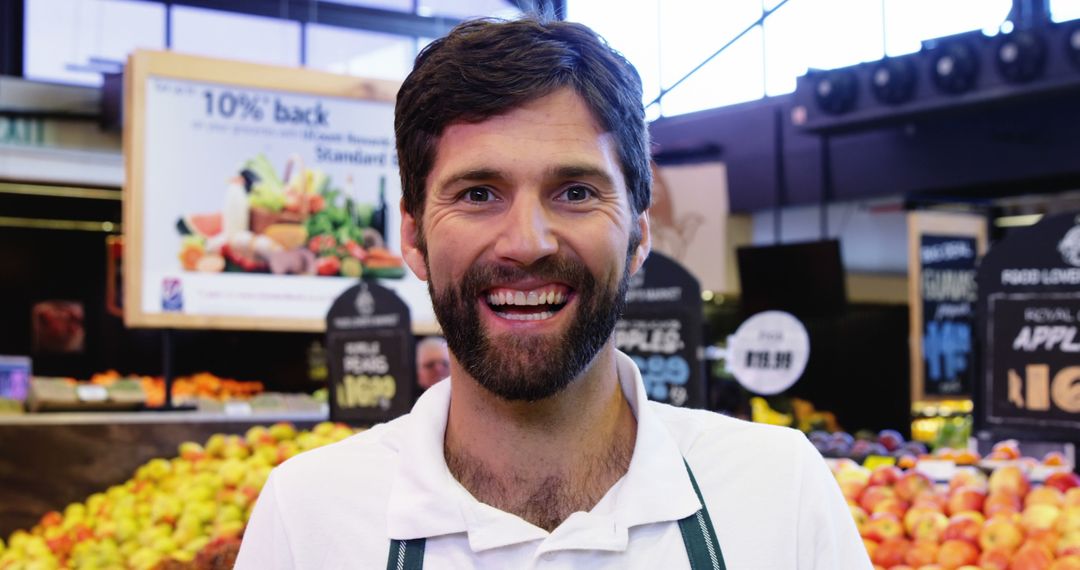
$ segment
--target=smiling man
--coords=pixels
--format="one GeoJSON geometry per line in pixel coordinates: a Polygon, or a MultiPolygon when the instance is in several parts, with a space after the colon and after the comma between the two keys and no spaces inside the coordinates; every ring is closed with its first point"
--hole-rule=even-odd
{"type": "Polygon", "coordinates": [[[650,199],[649,141],[641,101],[641,83],[634,68],[583,25],[527,19],[513,22],[470,21],[424,49],[398,95],[395,125],[403,188],[402,253],[415,274],[426,280],[451,352],[450,378],[426,391],[408,415],[336,444],[298,456],[274,471],[260,497],[245,536],[237,568],[635,568],[870,569],[869,561],[843,498],[820,456],[799,432],[743,422],[705,411],[680,409],[648,401],[638,369],[612,344],[612,332],[623,308],[629,277],[639,270],[651,247],[647,210],[650,199]]]}

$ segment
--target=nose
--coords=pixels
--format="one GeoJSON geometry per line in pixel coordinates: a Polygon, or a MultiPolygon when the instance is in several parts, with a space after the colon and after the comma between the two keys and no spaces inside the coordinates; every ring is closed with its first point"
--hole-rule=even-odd
{"type": "Polygon", "coordinates": [[[544,208],[540,198],[521,192],[514,200],[502,221],[499,237],[495,246],[495,254],[500,258],[526,266],[557,252],[558,246],[550,213],[544,208]]]}

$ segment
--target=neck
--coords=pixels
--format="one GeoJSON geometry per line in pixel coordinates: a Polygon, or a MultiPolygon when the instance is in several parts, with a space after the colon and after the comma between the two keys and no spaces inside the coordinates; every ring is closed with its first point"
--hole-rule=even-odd
{"type": "Polygon", "coordinates": [[[613,346],[608,342],[585,372],[560,393],[538,402],[507,402],[485,390],[453,362],[451,402],[444,446],[447,464],[452,474],[480,501],[514,514],[550,532],[573,512],[590,510],[626,471],[632,454],[636,435],[636,421],[619,385],[613,346]]]}

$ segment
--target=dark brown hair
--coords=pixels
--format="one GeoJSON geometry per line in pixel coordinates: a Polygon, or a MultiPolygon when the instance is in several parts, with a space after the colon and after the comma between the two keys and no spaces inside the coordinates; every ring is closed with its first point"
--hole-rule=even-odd
{"type": "Polygon", "coordinates": [[[511,21],[486,19],[467,21],[454,28],[450,34],[429,44],[417,57],[413,69],[398,92],[395,113],[395,131],[405,210],[419,222],[424,208],[426,180],[433,166],[438,139],[447,126],[456,122],[479,122],[505,113],[567,86],[573,88],[584,100],[602,129],[613,135],[633,210],[639,214],[649,207],[651,196],[651,178],[648,130],[644,119],[641,79],[633,66],[593,31],[581,24],[530,17],[511,21]]]}

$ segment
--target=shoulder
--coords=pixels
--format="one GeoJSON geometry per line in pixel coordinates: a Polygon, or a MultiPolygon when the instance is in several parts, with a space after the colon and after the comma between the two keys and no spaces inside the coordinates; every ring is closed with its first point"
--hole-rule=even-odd
{"type": "Polygon", "coordinates": [[[648,405],[669,431],[685,457],[721,453],[736,458],[751,456],[759,459],[763,453],[802,454],[810,444],[802,432],[794,429],[751,422],[705,410],[681,408],[650,401],[648,405]]]}
{"type": "Polygon", "coordinates": [[[368,495],[383,486],[389,486],[396,467],[401,433],[410,419],[405,415],[390,422],[378,425],[340,441],[301,453],[286,461],[273,470],[277,500],[303,505],[321,497],[339,497],[355,494],[358,489],[368,495]]]}

